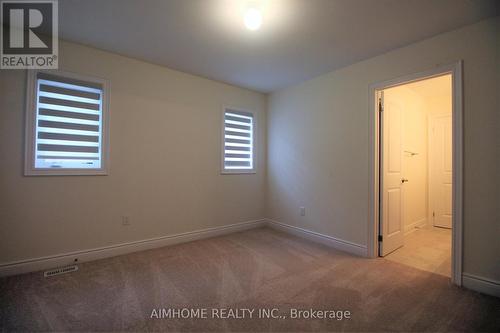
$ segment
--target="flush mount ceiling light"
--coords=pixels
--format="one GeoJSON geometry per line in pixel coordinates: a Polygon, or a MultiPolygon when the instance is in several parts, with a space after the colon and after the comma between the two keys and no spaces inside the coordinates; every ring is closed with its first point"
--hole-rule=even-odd
{"type": "Polygon", "coordinates": [[[261,13],[258,9],[254,8],[249,8],[245,11],[244,16],[244,23],[247,29],[254,31],[259,29],[262,23],[262,17],[261,13]]]}

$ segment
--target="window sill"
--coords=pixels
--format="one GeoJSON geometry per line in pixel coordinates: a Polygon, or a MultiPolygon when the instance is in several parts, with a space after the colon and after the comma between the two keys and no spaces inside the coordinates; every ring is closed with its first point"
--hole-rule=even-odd
{"type": "Polygon", "coordinates": [[[52,169],[31,169],[29,170],[25,170],[24,175],[28,177],[35,176],[106,176],[109,174],[108,170],[102,169],[95,169],[91,170],[81,169],[65,169],[67,170],[60,169],[56,170],[52,169]]]}
{"type": "Polygon", "coordinates": [[[221,173],[221,175],[234,175],[251,174],[256,174],[256,170],[222,170],[221,173]]]}

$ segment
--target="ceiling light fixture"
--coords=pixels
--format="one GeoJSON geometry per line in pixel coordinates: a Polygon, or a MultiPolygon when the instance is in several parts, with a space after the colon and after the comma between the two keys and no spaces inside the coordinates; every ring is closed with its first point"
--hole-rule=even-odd
{"type": "Polygon", "coordinates": [[[244,23],[246,27],[250,30],[254,31],[259,29],[262,23],[262,16],[260,12],[260,11],[255,8],[250,8],[245,11],[244,18],[244,23]]]}

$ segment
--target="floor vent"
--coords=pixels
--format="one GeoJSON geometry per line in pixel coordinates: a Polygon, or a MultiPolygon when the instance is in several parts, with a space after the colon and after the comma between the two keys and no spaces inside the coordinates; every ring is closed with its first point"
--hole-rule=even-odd
{"type": "Polygon", "coordinates": [[[50,270],[44,272],[44,277],[48,277],[52,276],[59,275],[67,273],[74,272],[78,270],[78,266],[76,265],[72,265],[68,266],[57,268],[50,270]]]}

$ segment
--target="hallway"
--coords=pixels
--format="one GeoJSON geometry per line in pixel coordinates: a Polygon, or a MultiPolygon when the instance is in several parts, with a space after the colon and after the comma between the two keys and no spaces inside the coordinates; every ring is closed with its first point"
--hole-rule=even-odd
{"type": "Polygon", "coordinates": [[[404,246],[384,257],[385,259],[403,264],[419,269],[450,277],[451,275],[451,229],[440,228],[431,226],[426,227],[418,228],[405,236],[405,242],[404,246]]]}

